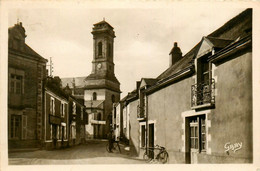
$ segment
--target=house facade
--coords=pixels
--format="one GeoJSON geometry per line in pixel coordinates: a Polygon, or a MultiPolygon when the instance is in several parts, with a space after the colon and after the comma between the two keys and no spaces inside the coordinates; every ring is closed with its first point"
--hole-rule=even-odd
{"type": "Polygon", "coordinates": [[[87,124],[88,119],[87,116],[86,109],[83,103],[79,100],[72,96],[69,96],[69,126],[70,124],[69,131],[69,145],[71,146],[80,144],[85,142],[86,134],[85,128],[87,124]]]}
{"type": "Polygon", "coordinates": [[[51,88],[47,87],[45,89],[44,101],[45,99],[45,114],[44,123],[45,127],[44,132],[45,130],[44,145],[45,149],[55,149],[64,148],[68,146],[69,124],[69,120],[68,105],[69,103],[66,97],[61,94],[54,91],[51,88]]]}
{"type": "Polygon", "coordinates": [[[205,37],[186,54],[183,56],[181,51],[176,42],[170,53],[170,61],[169,68],[156,78],[144,78],[137,82],[136,90],[127,95],[125,108],[129,110],[130,122],[129,139],[131,150],[141,157],[148,147],[153,147],[157,144],[166,147],[169,154],[169,163],[251,163],[253,159],[252,120],[252,9],[248,9],[226,23],[221,27],[212,33],[205,37]]]}
{"type": "Polygon", "coordinates": [[[43,141],[43,115],[44,117],[43,108],[43,81],[46,77],[46,66],[47,60],[45,59],[37,53],[25,43],[26,34],[21,22],[16,24],[8,29],[8,33],[9,37],[8,42],[8,148],[25,148],[30,147],[39,148],[41,145],[41,141],[43,141]]]}
{"type": "Polygon", "coordinates": [[[86,133],[85,130],[85,126],[87,123],[87,116],[86,109],[82,102],[71,95],[71,90],[67,87],[63,90],[61,86],[61,81],[59,77],[48,77],[45,84],[45,102],[44,107],[45,105],[45,145],[44,145],[46,149],[56,149],[63,148],[80,144],[85,142],[85,137],[86,133]]]}

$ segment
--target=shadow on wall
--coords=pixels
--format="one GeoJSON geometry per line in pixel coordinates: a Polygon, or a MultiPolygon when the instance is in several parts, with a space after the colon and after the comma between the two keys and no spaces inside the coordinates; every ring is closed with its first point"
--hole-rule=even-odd
{"type": "Polygon", "coordinates": [[[135,148],[134,144],[130,136],[129,144],[130,148],[130,155],[133,156],[138,157],[138,153],[136,147],[135,148]]]}
{"type": "MultiPolygon", "coordinates": [[[[138,152],[135,146],[134,145],[133,141],[131,137],[131,135],[129,135],[129,139],[130,153],[131,156],[138,157],[138,155],[139,157],[138,152]]],[[[129,131],[131,134],[131,123],[129,123],[129,131]]]]}

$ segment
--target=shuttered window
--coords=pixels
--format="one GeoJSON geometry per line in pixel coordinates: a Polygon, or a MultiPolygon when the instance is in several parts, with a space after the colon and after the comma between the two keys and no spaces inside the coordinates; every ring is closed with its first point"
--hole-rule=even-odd
{"type": "Polygon", "coordinates": [[[11,115],[10,126],[11,126],[10,131],[10,138],[15,139],[20,139],[21,137],[21,124],[22,126],[21,121],[21,115],[11,115]]]}
{"type": "Polygon", "coordinates": [[[22,84],[23,82],[23,77],[19,75],[11,74],[10,83],[10,92],[13,93],[18,94],[22,94],[23,90],[22,92],[23,88],[22,84]]]}

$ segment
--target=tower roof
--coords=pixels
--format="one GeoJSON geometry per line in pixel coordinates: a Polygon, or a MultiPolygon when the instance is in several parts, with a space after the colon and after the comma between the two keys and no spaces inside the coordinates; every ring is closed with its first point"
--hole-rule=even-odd
{"type": "Polygon", "coordinates": [[[103,24],[107,24],[109,26],[113,29],[114,29],[109,23],[104,20],[102,21],[101,21],[95,24],[92,24],[95,26],[103,24]]]}

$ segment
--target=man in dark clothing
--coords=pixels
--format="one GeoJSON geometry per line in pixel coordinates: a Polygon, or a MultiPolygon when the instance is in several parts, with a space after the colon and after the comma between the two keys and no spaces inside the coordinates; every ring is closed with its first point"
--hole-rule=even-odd
{"type": "Polygon", "coordinates": [[[109,152],[112,152],[113,144],[113,131],[111,131],[108,133],[109,147],[109,152]]]}

